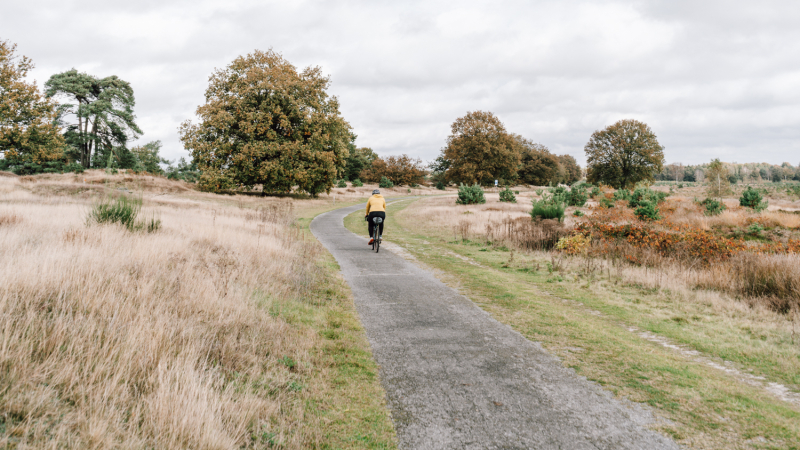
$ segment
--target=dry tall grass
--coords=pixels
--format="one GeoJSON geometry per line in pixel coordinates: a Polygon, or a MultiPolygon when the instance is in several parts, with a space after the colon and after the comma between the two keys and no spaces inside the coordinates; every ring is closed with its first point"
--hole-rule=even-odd
{"type": "MultiPolygon", "coordinates": [[[[319,397],[326,368],[316,366],[312,350],[322,338],[307,327],[291,325],[279,316],[288,299],[299,299],[309,306],[320,301],[317,292],[323,275],[317,265],[319,245],[291,226],[290,207],[279,200],[257,211],[202,204],[205,193],[196,200],[161,199],[165,206],[158,206],[148,194],[144,208],[156,209],[164,224],[159,233],[131,233],[118,226],[86,226],[89,202],[70,197],[40,197],[32,194],[30,185],[51,183],[45,179],[24,182],[12,177],[0,179],[0,429],[0,448],[260,448],[278,444],[287,448],[304,448],[321,445],[319,420],[305,413],[305,402],[319,397]]],[[[53,186],[52,192],[73,189],[81,180],[53,186]]]]}
{"type": "MultiPolygon", "coordinates": [[[[675,260],[679,255],[664,256],[648,248],[639,248],[623,240],[616,242],[603,241],[602,252],[594,253],[632,255],[646,267],[639,268],[626,264],[616,270],[627,281],[653,287],[688,293],[696,289],[712,290],[720,303],[738,299],[750,306],[764,307],[785,314],[792,310],[800,311],[800,255],[741,254],[729,261],[717,261],[706,266],[693,261],[675,260]]],[[[528,202],[513,204],[501,203],[490,197],[485,205],[456,206],[451,198],[437,198],[419,202],[403,213],[430,233],[465,240],[483,240],[494,245],[502,245],[524,251],[550,250],[561,237],[566,236],[576,219],[568,214],[565,227],[548,221],[532,221],[527,213],[531,208],[528,202]]],[[[705,216],[701,208],[690,199],[679,197],[670,199],[660,207],[671,223],[692,226],[701,229],[745,227],[753,223],[785,229],[781,239],[786,239],[787,233],[796,233],[800,227],[800,215],[766,211],[759,214],[737,206],[731,206],[719,216],[705,216]]],[[[615,209],[596,212],[612,223],[623,223],[635,220],[631,211],[620,204],[615,209]]],[[[771,233],[781,235],[780,230],[771,233]]]]}

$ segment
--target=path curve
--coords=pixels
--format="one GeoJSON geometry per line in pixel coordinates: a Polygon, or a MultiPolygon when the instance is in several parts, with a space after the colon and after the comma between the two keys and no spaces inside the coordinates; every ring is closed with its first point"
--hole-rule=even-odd
{"type": "MultiPolygon", "coordinates": [[[[356,306],[376,359],[401,449],[679,449],[673,441],[644,427],[654,420],[648,411],[633,403],[617,401],[595,384],[575,375],[540,346],[492,318],[468,299],[413,263],[383,248],[376,255],[366,243],[366,233],[358,237],[343,226],[343,217],[365,206],[357,205],[318,215],[311,223],[312,232],[338,261],[343,275],[353,291],[356,306]]],[[[393,226],[390,217],[386,227],[393,226]]]]}

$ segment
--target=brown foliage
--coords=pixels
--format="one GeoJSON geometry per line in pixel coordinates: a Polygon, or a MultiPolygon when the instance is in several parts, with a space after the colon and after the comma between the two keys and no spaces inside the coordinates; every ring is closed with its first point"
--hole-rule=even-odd
{"type": "Polygon", "coordinates": [[[561,182],[564,176],[564,169],[560,163],[559,158],[551,153],[548,148],[540,144],[535,143],[518,135],[515,135],[516,147],[520,155],[521,162],[518,173],[519,178],[523,183],[538,186],[545,186],[561,182]]]}
{"type": "Polygon", "coordinates": [[[373,160],[371,165],[363,170],[360,175],[361,180],[366,182],[375,183],[379,182],[384,175],[396,185],[405,185],[420,184],[424,181],[424,177],[426,173],[422,160],[418,158],[414,159],[405,154],[398,156],[390,156],[383,158],[379,157],[373,160]]]}
{"type": "Polygon", "coordinates": [[[513,247],[524,250],[548,250],[554,248],[559,239],[569,234],[563,223],[551,219],[533,221],[528,217],[513,218],[509,217],[500,222],[489,222],[486,227],[487,238],[493,241],[502,241],[513,247]]]}
{"type": "Polygon", "coordinates": [[[445,173],[446,181],[471,185],[476,183],[484,185],[493,184],[495,178],[505,184],[516,181],[519,162],[519,156],[514,138],[508,133],[500,120],[490,112],[475,111],[468,113],[463,117],[457,119],[451,126],[451,134],[448,138],[447,145],[443,151],[445,160],[449,161],[449,167],[445,173]]]}
{"type": "Polygon", "coordinates": [[[594,132],[585,147],[587,158],[587,180],[591,183],[598,184],[603,183],[618,188],[630,188],[638,182],[645,180],[653,180],[655,174],[662,172],[664,161],[663,148],[658,142],[654,133],[645,123],[629,119],[619,121],[603,130],[594,132]]]}
{"type": "Polygon", "coordinates": [[[0,41],[0,152],[7,159],[36,163],[57,160],[63,157],[64,139],[55,123],[56,115],[55,104],[41,95],[35,83],[27,83],[25,79],[28,73],[34,66],[30,59],[24,56],[19,58],[15,55],[16,47],[7,41],[0,41]]]}
{"type": "Polygon", "coordinates": [[[206,94],[206,103],[198,108],[199,124],[185,122],[181,128],[181,138],[202,171],[200,186],[203,190],[215,191],[261,184],[267,192],[290,192],[294,187],[314,195],[331,189],[335,180],[344,170],[349,145],[353,138],[350,125],[341,117],[337,98],[328,95],[329,78],[324,76],[319,67],[309,67],[300,72],[279,54],[271,50],[266,52],[258,51],[235,59],[230,65],[212,74],[206,94]]]}
{"type": "Polygon", "coordinates": [[[581,179],[581,169],[577,162],[575,158],[567,154],[562,155],[558,155],[558,159],[564,171],[564,179],[563,181],[567,184],[573,184],[581,179]]]}

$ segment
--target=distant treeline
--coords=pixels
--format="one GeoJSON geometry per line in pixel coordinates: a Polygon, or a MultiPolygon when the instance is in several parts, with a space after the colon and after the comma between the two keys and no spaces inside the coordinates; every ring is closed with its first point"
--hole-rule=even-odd
{"type": "MultiPolygon", "coordinates": [[[[800,181],[800,165],[796,166],[786,162],[780,165],[774,165],[766,163],[731,163],[723,162],[724,171],[727,175],[727,179],[731,183],[781,182],[786,181],[800,181]]],[[[672,163],[664,166],[662,171],[656,174],[655,179],[661,181],[704,182],[708,176],[710,163],[695,165],[684,165],[680,163],[672,163]]]]}

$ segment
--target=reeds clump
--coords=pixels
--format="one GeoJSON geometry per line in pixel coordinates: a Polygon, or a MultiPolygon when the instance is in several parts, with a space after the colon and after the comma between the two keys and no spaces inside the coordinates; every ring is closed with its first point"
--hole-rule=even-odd
{"type": "Polygon", "coordinates": [[[147,231],[148,233],[156,231],[161,227],[161,220],[154,217],[146,218],[139,218],[142,211],[142,201],[141,197],[132,197],[125,195],[121,195],[115,199],[107,197],[94,204],[87,218],[87,223],[108,224],[117,224],[121,225],[130,231],[147,231]]]}

